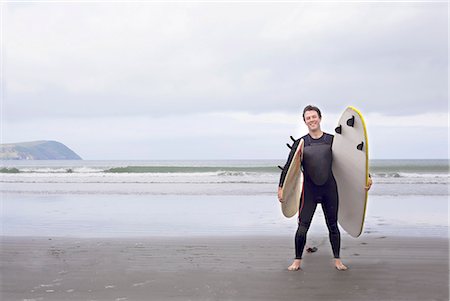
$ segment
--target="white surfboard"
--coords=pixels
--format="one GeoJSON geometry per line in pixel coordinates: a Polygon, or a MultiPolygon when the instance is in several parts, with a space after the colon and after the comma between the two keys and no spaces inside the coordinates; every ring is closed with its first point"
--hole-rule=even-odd
{"type": "Polygon", "coordinates": [[[356,108],[349,106],[343,113],[339,121],[334,138],[332,148],[333,159],[332,170],[337,183],[339,202],[338,221],[342,228],[349,234],[354,237],[360,236],[362,232],[364,223],[368,194],[365,188],[368,181],[368,143],[366,127],[361,113],[356,108]]]}
{"type": "Polygon", "coordinates": [[[281,204],[282,212],[285,216],[289,218],[295,215],[299,211],[300,197],[302,192],[303,186],[303,174],[301,170],[301,163],[303,152],[304,141],[301,139],[295,152],[291,162],[288,168],[288,170],[282,186],[283,200],[281,204]]]}

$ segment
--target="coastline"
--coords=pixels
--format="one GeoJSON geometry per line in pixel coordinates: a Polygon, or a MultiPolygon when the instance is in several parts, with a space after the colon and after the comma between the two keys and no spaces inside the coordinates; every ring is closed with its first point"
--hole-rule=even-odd
{"type": "Polygon", "coordinates": [[[316,253],[305,253],[303,270],[291,273],[286,269],[293,257],[293,238],[288,236],[169,237],[101,238],[35,237],[21,237],[3,236],[1,244],[2,250],[0,257],[2,270],[1,293],[2,300],[226,300],[292,300],[300,298],[306,300],[449,300],[448,253],[448,238],[395,237],[369,234],[356,239],[343,237],[341,256],[350,269],[342,273],[333,268],[329,243],[325,237],[311,236],[307,242],[322,241],[316,253]]]}

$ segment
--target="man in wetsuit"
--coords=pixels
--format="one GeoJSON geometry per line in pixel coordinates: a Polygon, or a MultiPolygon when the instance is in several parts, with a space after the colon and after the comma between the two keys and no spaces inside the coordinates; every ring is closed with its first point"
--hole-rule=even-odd
{"type": "MultiPolygon", "coordinates": [[[[307,232],[318,203],[321,203],[329,233],[329,237],[334,257],[334,265],[339,270],[346,270],[347,268],[342,262],[340,258],[340,234],[337,222],[339,201],[336,182],[331,169],[332,163],[332,144],[334,136],[330,134],[322,132],[320,127],[321,117],[321,112],[317,107],[309,105],[303,110],[303,119],[308,128],[309,133],[294,142],[286,164],[281,175],[278,190],[278,200],[283,203],[282,186],[287,172],[287,168],[292,160],[299,143],[301,139],[304,139],[304,146],[302,163],[304,178],[303,194],[300,203],[298,223],[298,228],[295,237],[295,260],[287,269],[293,271],[301,269],[302,256],[306,241],[307,232]]],[[[366,190],[369,190],[373,180],[369,179],[366,190]]]]}

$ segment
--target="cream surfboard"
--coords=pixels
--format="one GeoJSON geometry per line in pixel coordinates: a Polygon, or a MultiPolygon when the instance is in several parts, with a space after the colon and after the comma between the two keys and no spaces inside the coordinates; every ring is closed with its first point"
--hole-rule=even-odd
{"type": "Polygon", "coordinates": [[[287,173],[282,186],[283,200],[281,204],[282,212],[285,216],[289,218],[295,215],[299,211],[300,197],[302,192],[303,186],[303,174],[301,170],[301,162],[302,158],[304,142],[302,138],[299,143],[289,166],[288,167],[287,173]]]}
{"type": "Polygon", "coordinates": [[[332,148],[333,159],[332,170],[337,183],[339,199],[338,221],[342,228],[349,234],[354,237],[360,236],[362,232],[365,216],[368,195],[365,187],[368,181],[368,145],[367,132],[364,120],[360,112],[356,108],[349,106],[343,113],[336,128],[332,148]]]}

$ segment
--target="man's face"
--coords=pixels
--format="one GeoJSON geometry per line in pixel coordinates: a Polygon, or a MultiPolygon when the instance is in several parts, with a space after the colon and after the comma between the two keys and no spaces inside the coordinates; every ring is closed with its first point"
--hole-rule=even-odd
{"type": "Polygon", "coordinates": [[[304,119],[305,123],[307,126],[309,130],[314,131],[318,129],[320,129],[320,123],[321,119],[319,117],[317,112],[313,110],[309,110],[305,112],[304,119]]]}

